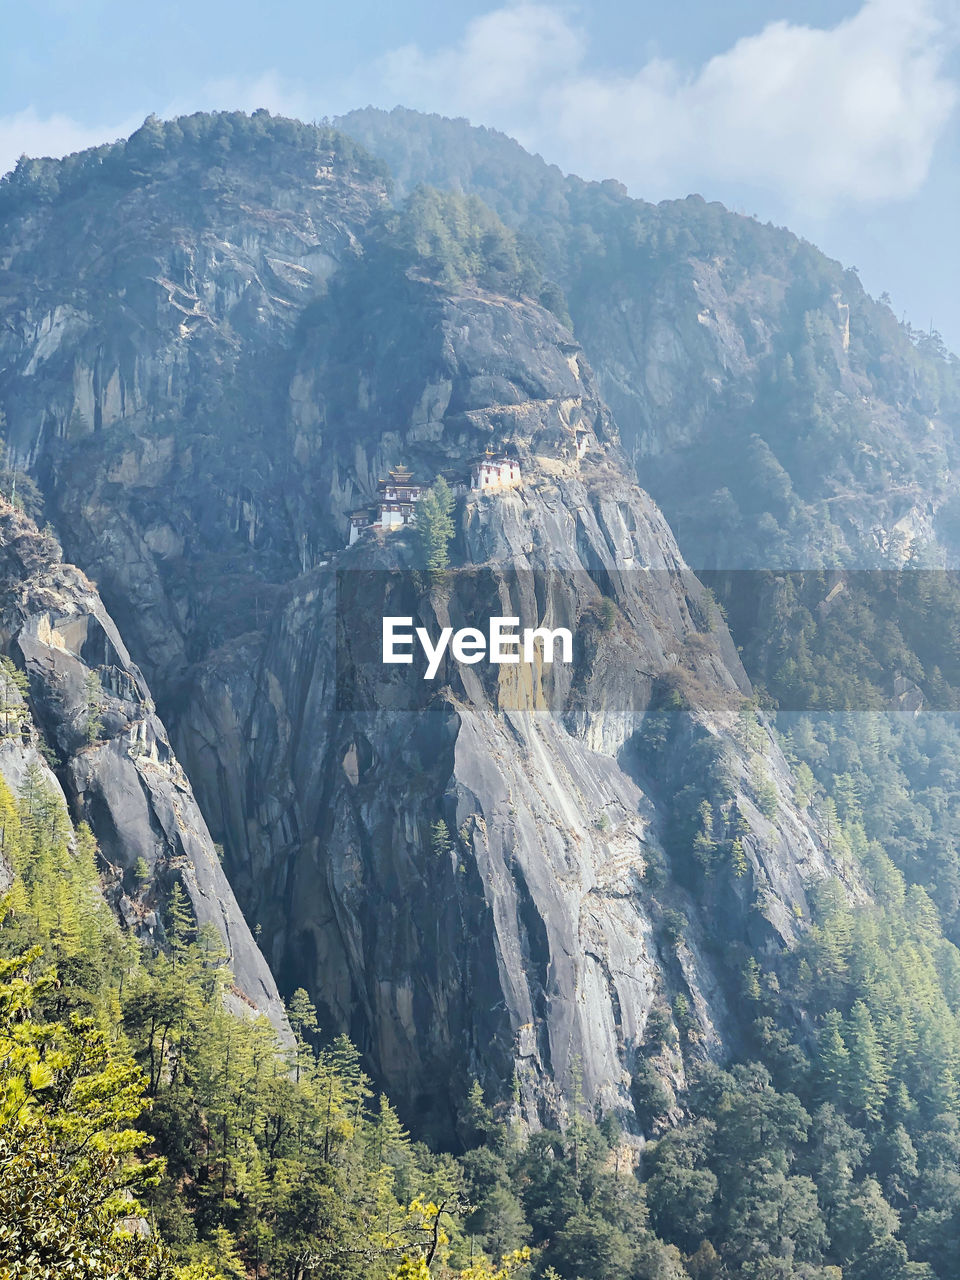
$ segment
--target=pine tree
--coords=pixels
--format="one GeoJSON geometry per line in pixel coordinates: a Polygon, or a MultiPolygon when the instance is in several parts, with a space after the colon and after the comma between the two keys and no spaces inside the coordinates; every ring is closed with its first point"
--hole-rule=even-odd
{"type": "Polygon", "coordinates": [[[748,872],[748,865],[742,840],[739,835],[733,839],[731,846],[730,859],[731,869],[735,877],[741,878],[748,872]]]}
{"type": "Polygon", "coordinates": [[[293,994],[287,1006],[288,1019],[296,1041],[295,1070],[297,1082],[302,1072],[306,1072],[313,1065],[314,1055],[312,1046],[319,1032],[319,1026],[316,1009],[304,988],[298,988],[293,994]]]}
{"type": "Polygon", "coordinates": [[[883,1051],[867,1006],[863,1000],[857,1000],[843,1026],[843,1038],[849,1053],[848,1069],[845,1076],[844,1093],[852,1110],[875,1123],[881,1117],[888,1086],[888,1075],[883,1051]]]}
{"type": "Polygon", "coordinates": [[[0,660],[0,731],[3,735],[8,736],[19,733],[22,727],[30,718],[25,704],[29,690],[27,675],[15,666],[11,659],[4,655],[0,660]]]}
{"type": "Polygon", "coordinates": [[[388,1185],[392,1191],[393,1177],[391,1167],[402,1159],[409,1147],[409,1135],[402,1125],[394,1109],[382,1093],[378,1099],[378,1110],[364,1130],[364,1139],[368,1166],[374,1174],[381,1192],[388,1185]]]}
{"type": "Polygon", "coordinates": [[[432,573],[440,572],[449,566],[449,545],[453,538],[455,530],[452,515],[455,503],[454,495],[444,479],[439,478],[434,485],[421,496],[416,505],[413,524],[420,543],[426,566],[432,573]]]}
{"type": "Polygon", "coordinates": [[[474,1144],[479,1143],[492,1125],[493,1114],[490,1108],[485,1104],[483,1089],[479,1081],[474,1079],[471,1084],[463,1111],[463,1117],[474,1144]]]}
{"type": "Polygon", "coordinates": [[[829,796],[825,796],[821,808],[825,847],[828,852],[832,852],[839,832],[839,820],[835,801],[829,796]]]}
{"type": "Polygon", "coordinates": [[[175,963],[184,956],[189,943],[195,932],[194,920],[187,897],[181,885],[178,881],[172,888],[167,911],[167,931],[171,949],[171,954],[175,963]]]}
{"type": "Polygon", "coordinates": [[[824,1016],[823,1025],[819,1034],[816,1055],[816,1065],[818,1094],[823,1101],[836,1104],[844,1097],[844,1091],[849,1077],[850,1055],[841,1034],[842,1017],[837,1010],[831,1010],[824,1016]]]}
{"type": "Polygon", "coordinates": [[[448,826],[443,819],[439,819],[431,825],[431,845],[434,855],[438,858],[442,858],[448,855],[452,847],[452,842],[448,826]]]}

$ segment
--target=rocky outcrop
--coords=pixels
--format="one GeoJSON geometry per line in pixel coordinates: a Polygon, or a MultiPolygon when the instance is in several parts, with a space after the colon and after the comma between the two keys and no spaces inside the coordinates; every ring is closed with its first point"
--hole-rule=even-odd
{"type": "Polygon", "coordinates": [[[213,925],[225,945],[239,997],[288,1036],[284,1011],[272,976],[251,935],[227,881],[189,783],[172,750],[145,683],[91,583],[77,567],[62,562],[57,543],[4,503],[0,508],[0,647],[28,675],[30,708],[57,763],[57,783],[33,742],[4,742],[0,766],[9,784],[17,791],[30,764],[37,763],[58,792],[63,788],[76,818],[89,822],[108,870],[108,891],[125,923],[143,937],[160,945],[164,931],[157,911],[171,882],[177,878],[186,890],[198,925],[213,925]]]}

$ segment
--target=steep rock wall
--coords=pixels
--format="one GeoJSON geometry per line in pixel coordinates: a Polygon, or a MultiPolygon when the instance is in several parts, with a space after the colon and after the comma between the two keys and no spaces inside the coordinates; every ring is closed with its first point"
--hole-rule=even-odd
{"type": "MultiPolygon", "coordinates": [[[[290,1034],[276,985],[233,896],[187,778],[173,752],[146,685],[90,581],[74,566],[62,563],[56,542],[5,504],[0,509],[0,646],[29,676],[31,708],[46,741],[58,757],[58,791],[63,787],[76,818],[88,821],[114,880],[116,906],[128,927],[159,944],[164,934],[157,912],[165,888],[175,877],[184,885],[198,924],[213,924],[224,943],[239,995],[249,1006],[268,1017],[283,1036],[290,1034]],[[149,870],[150,887],[145,895],[133,872],[141,858],[149,870]]],[[[5,744],[4,775],[15,788],[37,754],[36,745],[5,744]]]]}

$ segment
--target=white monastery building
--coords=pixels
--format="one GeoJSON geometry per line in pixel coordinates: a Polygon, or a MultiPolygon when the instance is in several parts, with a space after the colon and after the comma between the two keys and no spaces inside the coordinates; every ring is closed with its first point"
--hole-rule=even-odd
{"type": "Polygon", "coordinates": [[[521,470],[518,460],[488,452],[482,459],[474,463],[471,469],[471,490],[476,491],[517,487],[522,483],[521,470]]]}
{"type": "Polygon", "coordinates": [[[390,469],[387,479],[381,479],[378,484],[379,494],[376,507],[358,509],[350,515],[350,545],[357,541],[363,531],[368,528],[390,531],[407,526],[413,518],[416,503],[426,487],[413,481],[411,472],[402,465],[390,469]]]}

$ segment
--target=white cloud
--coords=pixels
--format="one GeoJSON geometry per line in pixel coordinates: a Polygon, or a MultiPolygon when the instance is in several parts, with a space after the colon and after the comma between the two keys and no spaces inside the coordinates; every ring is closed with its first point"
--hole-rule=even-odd
{"type": "Polygon", "coordinates": [[[426,55],[415,45],[407,45],[384,56],[377,65],[386,87],[408,93],[403,105],[416,105],[413,98],[432,102],[431,110],[441,110],[437,104],[447,101],[443,114],[461,114],[452,104],[458,102],[483,124],[490,115],[534,114],[558,78],[576,73],[583,54],[583,39],[563,15],[543,4],[521,4],[493,11],[471,22],[459,46],[426,55]]]}
{"type": "Polygon", "coordinates": [[[5,173],[14,167],[22,153],[34,157],[52,156],[59,157],[125,136],[139,125],[144,117],[130,118],[117,124],[98,127],[86,126],[63,114],[40,117],[32,107],[12,115],[0,116],[0,174],[5,173]]]}
{"type": "Polygon", "coordinates": [[[380,100],[456,115],[501,128],[553,160],[588,177],[617,177],[648,198],[675,195],[713,183],[740,183],[772,192],[798,210],[821,213],[849,202],[879,201],[911,195],[924,182],[936,143],[957,103],[958,92],[945,66],[957,39],[956,24],[937,19],[934,0],[867,0],[855,15],[826,30],[777,21],[711,59],[691,75],[666,59],[649,60],[634,73],[603,77],[587,68],[588,39],[562,11],[543,3],[520,3],[497,9],[472,22],[457,46],[427,54],[414,44],[395,50],[377,63],[380,100]]]}

